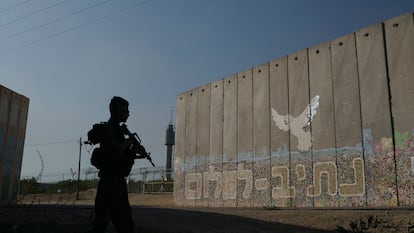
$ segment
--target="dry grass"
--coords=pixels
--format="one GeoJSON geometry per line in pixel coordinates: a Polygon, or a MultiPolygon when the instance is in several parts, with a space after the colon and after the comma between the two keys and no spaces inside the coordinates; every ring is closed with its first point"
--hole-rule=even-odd
{"type": "MultiPolygon", "coordinates": [[[[96,193],[96,189],[90,189],[79,193],[79,198],[77,199],[77,193],[67,194],[29,194],[19,197],[19,204],[36,204],[59,205],[93,205],[96,193]]],[[[129,194],[129,198],[131,206],[142,206],[165,207],[174,207],[174,199],[172,193],[158,194],[149,194],[133,193],[129,194]]]]}

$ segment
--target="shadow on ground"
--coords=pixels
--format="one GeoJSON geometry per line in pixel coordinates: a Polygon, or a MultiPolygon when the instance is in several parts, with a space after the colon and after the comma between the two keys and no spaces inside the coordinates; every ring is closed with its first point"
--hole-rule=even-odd
{"type": "MultiPolygon", "coordinates": [[[[132,210],[134,218],[136,224],[137,232],[158,233],[237,233],[241,232],[286,233],[318,233],[338,232],[335,230],[330,231],[286,224],[275,222],[269,222],[246,217],[227,214],[184,209],[168,208],[146,207],[140,207],[134,206],[132,210]]],[[[5,233],[11,232],[12,233],[29,232],[33,233],[64,232],[77,232],[81,233],[87,231],[91,221],[92,206],[73,206],[33,205],[27,206],[21,205],[19,206],[0,208],[0,232],[5,233]]],[[[114,232],[112,228],[108,232],[114,232]]]]}
{"type": "Polygon", "coordinates": [[[150,228],[162,232],[171,232],[200,233],[225,233],[256,232],[265,233],[269,232],[276,233],[286,233],[290,232],[299,233],[314,233],[318,232],[322,233],[337,232],[318,229],[313,229],[305,227],[286,224],[275,222],[268,222],[251,218],[233,215],[200,211],[180,209],[151,208],[141,207],[135,207],[133,212],[137,227],[141,227],[150,228]]]}

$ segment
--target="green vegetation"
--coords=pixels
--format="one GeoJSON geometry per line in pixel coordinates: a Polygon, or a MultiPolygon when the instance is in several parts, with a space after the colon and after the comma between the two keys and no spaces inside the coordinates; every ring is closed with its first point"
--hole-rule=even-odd
{"type": "MultiPolygon", "coordinates": [[[[34,178],[29,178],[27,179],[22,179],[20,182],[20,194],[30,194],[49,193],[47,194],[54,193],[73,193],[77,192],[77,187],[78,183],[77,180],[65,180],[54,183],[40,183],[34,178]]],[[[79,191],[83,191],[96,188],[98,183],[98,179],[93,179],[89,180],[80,180],[79,185],[79,191]]],[[[142,181],[138,181],[130,180],[128,185],[129,185],[130,192],[141,192],[142,188],[142,181]]]]}
{"type": "Polygon", "coordinates": [[[267,205],[263,206],[263,209],[266,210],[279,210],[280,208],[278,206],[274,205],[267,205]]]}

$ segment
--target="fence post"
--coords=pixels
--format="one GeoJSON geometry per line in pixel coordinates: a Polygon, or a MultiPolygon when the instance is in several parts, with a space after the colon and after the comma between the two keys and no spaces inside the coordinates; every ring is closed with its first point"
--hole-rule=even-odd
{"type": "Polygon", "coordinates": [[[80,138],[79,143],[79,155],[78,168],[78,172],[77,187],[77,191],[76,200],[79,200],[79,196],[80,180],[80,175],[81,159],[81,152],[82,142],[82,138],[80,138]]]}

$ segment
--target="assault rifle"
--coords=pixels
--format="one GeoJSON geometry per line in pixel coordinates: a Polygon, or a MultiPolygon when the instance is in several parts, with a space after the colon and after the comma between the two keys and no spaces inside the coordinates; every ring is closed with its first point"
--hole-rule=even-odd
{"type": "Polygon", "coordinates": [[[141,145],[141,140],[138,135],[137,133],[131,133],[127,127],[126,124],[122,124],[121,126],[125,135],[128,136],[128,139],[131,139],[133,143],[132,144],[130,149],[134,156],[134,158],[146,158],[150,162],[153,167],[155,167],[155,164],[154,164],[150,155],[152,153],[148,153],[145,148],[145,147],[141,145]],[[140,156],[136,155],[139,154],[140,156]]]}

